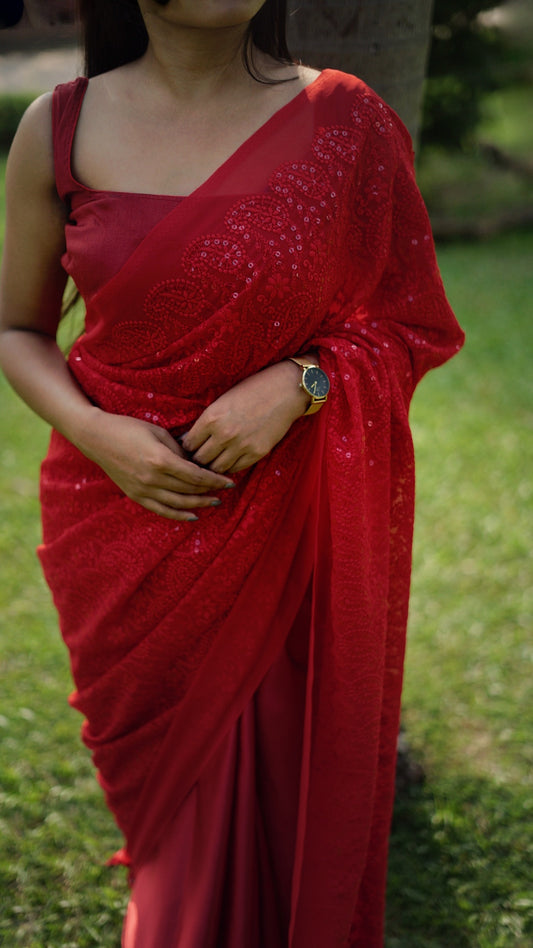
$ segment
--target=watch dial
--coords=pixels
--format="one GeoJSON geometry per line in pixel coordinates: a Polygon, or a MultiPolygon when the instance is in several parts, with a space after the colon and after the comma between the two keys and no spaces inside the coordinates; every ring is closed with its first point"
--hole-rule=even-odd
{"type": "Polygon", "coordinates": [[[329,378],[323,370],[317,367],[310,367],[305,369],[302,380],[303,387],[310,395],[316,398],[323,398],[328,394],[330,387],[329,378]]]}

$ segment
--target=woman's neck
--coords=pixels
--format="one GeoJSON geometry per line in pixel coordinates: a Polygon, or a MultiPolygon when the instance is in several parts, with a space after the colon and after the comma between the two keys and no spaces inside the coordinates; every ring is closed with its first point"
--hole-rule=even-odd
{"type": "Polygon", "coordinates": [[[251,78],[246,71],[242,57],[243,44],[246,40],[246,25],[206,30],[173,26],[172,28],[158,22],[147,24],[149,32],[149,46],[139,65],[147,79],[168,90],[173,98],[184,99],[189,102],[213,96],[227,89],[249,84],[251,78]]]}

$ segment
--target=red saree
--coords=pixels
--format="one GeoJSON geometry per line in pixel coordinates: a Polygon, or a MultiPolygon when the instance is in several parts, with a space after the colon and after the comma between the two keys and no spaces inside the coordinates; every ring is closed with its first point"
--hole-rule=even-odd
{"type": "Polygon", "coordinates": [[[151,420],[179,436],[212,400],[245,377],[299,352],[317,350],[333,385],[330,398],[318,415],[300,419],[267,458],[236,476],[237,489],[224,492],[222,506],[201,511],[198,522],[175,524],[134,504],[93,464],[55,432],[42,470],[43,544],[39,554],[56,602],[77,688],[70,702],[84,714],[83,739],[91,750],[109,806],[125,835],[134,878],[144,881],[134,910],[160,896],[174,870],[177,882],[169,897],[179,929],[124,938],[143,948],[377,948],[381,943],[388,829],[391,812],[410,573],[414,485],[407,405],[423,372],[454,355],[463,337],[443,294],[426,213],[414,182],[410,141],[400,121],[356,78],[328,70],[258,130],[195,193],[179,201],[164,198],[142,234],[141,211],[151,196],[95,193],[75,182],[70,169],[70,147],[86,81],[57,89],[54,112],[58,190],[71,207],[64,264],[84,293],[87,306],[86,330],[69,355],[70,368],[89,398],[106,410],[151,420]],[[105,242],[115,226],[109,208],[121,205],[133,220],[118,267],[110,274],[105,242]],[[175,849],[186,866],[169,870],[175,849]]]}

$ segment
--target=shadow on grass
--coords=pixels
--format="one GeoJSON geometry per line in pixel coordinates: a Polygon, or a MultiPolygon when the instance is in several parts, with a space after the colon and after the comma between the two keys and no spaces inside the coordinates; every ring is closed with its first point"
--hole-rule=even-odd
{"type": "Polygon", "coordinates": [[[527,840],[527,828],[531,829],[531,795],[522,787],[508,788],[485,778],[453,776],[440,779],[434,786],[412,787],[397,799],[392,830],[389,868],[387,948],[525,948],[533,943],[533,901],[527,863],[532,847],[531,835],[527,840]]]}

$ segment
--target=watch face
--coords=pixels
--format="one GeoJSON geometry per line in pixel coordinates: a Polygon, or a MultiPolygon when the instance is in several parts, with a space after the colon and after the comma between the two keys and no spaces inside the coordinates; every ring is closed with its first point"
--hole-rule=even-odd
{"type": "Polygon", "coordinates": [[[318,399],[325,398],[329,392],[330,386],[329,378],[325,372],[318,367],[309,367],[304,370],[302,380],[302,385],[306,392],[314,398],[318,399]]]}

